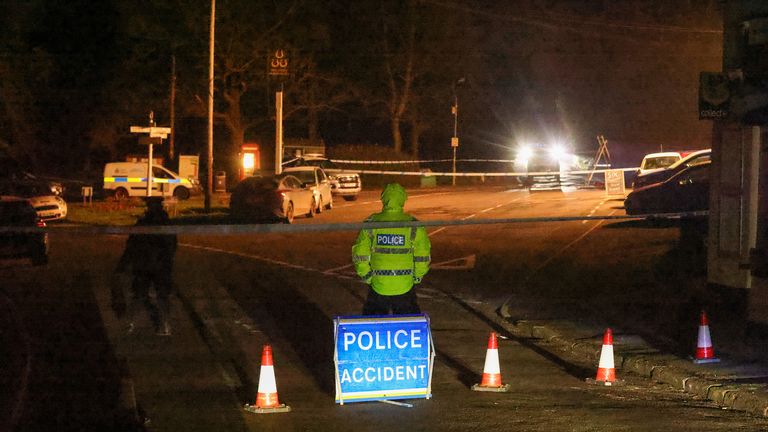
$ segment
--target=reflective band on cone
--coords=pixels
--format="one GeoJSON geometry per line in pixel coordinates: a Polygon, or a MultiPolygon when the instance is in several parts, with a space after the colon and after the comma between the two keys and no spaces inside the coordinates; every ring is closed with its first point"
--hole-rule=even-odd
{"type": "Polygon", "coordinates": [[[695,358],[693,362],[697,364],[716,363],[720,361],[720,359],[714,357],[714,352],[710,335],[708,319],[705,311],[702,311],[700,317],[700,323],[698,331],[697,346],[695,358]]]}
{"type": "Polygon", "coordinates": [[[263,349],[259,380],[256,401],[256,405],[245,405],[245,410],[254,413],[270,413],[287,412],[292,411],[290,407],[284,404],[279,403],[273,364],[272,349],[270,345],[264,345],[263,349]]]}
{"type": "Polygon", "coordinates": [[[604,334],[600,358],[596,376],[596,379],[587,379],[587,383],[609,386],[621,384],[622,382],[616,379],[614,362],[613,339],[612,329],[608,328],[604,334]]]}
{"type": "Polygon", "coordinates": [[[510,384],[502,384],[498,351],[497,333],[492,332],[489,337],[484,369],[481,383],[472,386],[472,390],[477,391],[504,392],[509,391],[510,384]]]}

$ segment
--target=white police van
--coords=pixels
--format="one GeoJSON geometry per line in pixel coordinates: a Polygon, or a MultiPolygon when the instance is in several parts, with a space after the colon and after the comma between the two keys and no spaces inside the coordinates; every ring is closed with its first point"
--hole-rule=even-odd
{"type": "MultiPolygon", "coordinates": [[[[146,196],[147,188],[147,162],[113,162],[105,164],[103,181],[105,192],[112,195],[118,200],[136,196],[146,196]]],[[[172,197],[182,200],[187,200],[192,194],[196,194],[201,191],[199,183],[195,179],[182,178],[177,174],[159,165],[152,165],[152,194],[157,196],[172,197]]]]}

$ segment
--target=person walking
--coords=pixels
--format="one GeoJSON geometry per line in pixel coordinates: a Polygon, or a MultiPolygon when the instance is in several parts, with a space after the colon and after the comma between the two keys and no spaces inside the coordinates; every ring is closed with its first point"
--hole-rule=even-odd
{"type": "MultiPolygon", "coordinates": [[[[363,315],[416,314],[420,312],[413,286],[420,283],[429,270],[431,243],[424,227],[405,227],[364,229],[360,231],[352,248],[352,259],[356,272],[370,287],[363,309],[363,315]]],[[[407,199],[407,192],[400,184],[390,183],[385,186],[381,194],[382,211],[368,217],[364,222],[388,222],[417,221],[414,217],[404,212],[403,208],[407,199]]]]}
{"type": "MultiPolygon", "coordinates": [[[[130,269],[132,275],[131,290],[131,298],[127,302],[126,313],[128,321],[128,333],[132,333],[135,326],[134,322],[141,303],[145,306],[156,327],[157,335],[171,336],[170,313],[170,296],[173,284],[173,263],[177,245],[177,238],[175,234],[130,234],[125,249],[116,269],[116,273],[123,273],[130,269]],[[155,291],[156,304],[152,303],[149,296],[151,286],[155,291]]],[[[137,221],[136,226],[169,225],[170,219],[162,205],[163,197],[146,197],[147,208],[145,214],[137,221]]]]}

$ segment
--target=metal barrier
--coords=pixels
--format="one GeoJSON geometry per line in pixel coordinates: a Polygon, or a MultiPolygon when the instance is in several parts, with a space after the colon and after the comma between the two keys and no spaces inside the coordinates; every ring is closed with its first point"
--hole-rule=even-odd
{"type": "Polygon", "coordinates": [[[321,224],[239,224],[217,225],[175,225],[153,226],[49,226],[45,228],[0,226],[0,233],[40,232],[93,235],[161,234],[218,235],[258,234],[275,233],[302,233],[317,232],[358,231],[362,229],[369,229],[399,227],[437,227],[528,223],[586,221],[617,220],[636,220],[640,219],[667,220],[708,216],[708,211],[665,213],[630,216],[626,215],[582,216],[507,218],[455,220],[434,220],[391,222],[343,223],[321,224]]]}

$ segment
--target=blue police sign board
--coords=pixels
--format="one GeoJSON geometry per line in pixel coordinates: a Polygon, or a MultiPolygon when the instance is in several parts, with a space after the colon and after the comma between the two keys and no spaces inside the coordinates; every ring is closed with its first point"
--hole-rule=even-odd
{"type": "Polygon", "coordinates": [[[340,404],[366,401],[423,398],[431,398],[431,377],[435,353],[427,314],[416,315],[336,317],[334,321],[335,346],[334,359],[336,370],[336,402],[340,404]]]}

